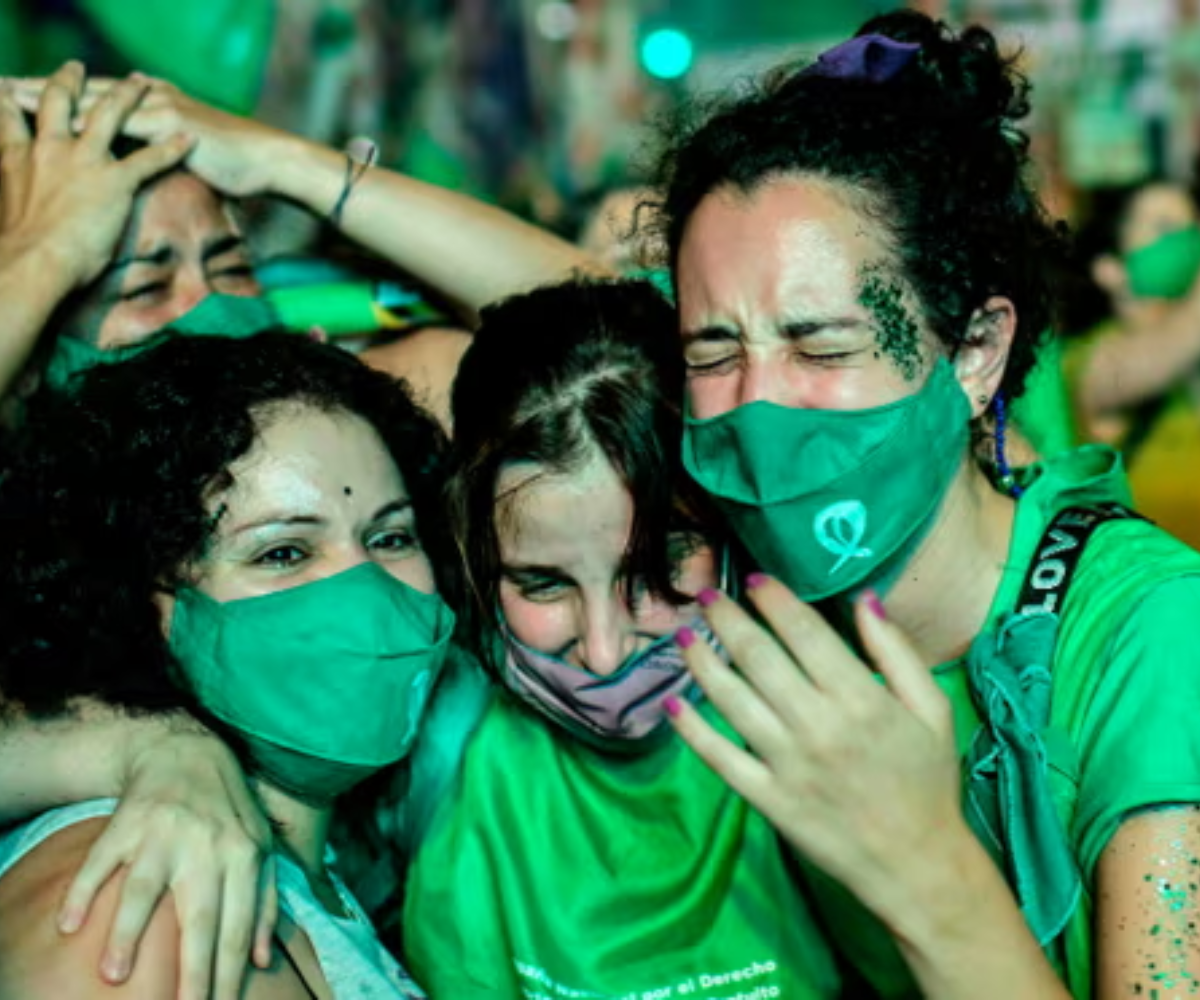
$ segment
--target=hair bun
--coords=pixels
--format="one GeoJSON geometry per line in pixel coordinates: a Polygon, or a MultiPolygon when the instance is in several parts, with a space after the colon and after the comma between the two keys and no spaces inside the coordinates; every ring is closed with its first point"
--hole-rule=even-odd
{"type": "Polygon", "coordinates": [[[915,11],[901,10],[873,18],[860,28],[857,35],[878,34],[902,42],[919,44],[921,48],[917,58],[885,86],[909,91],[911,97],[925,107],[938,109],[940,115],[984,127],[1006,128],[1029,113],[1028,83],[1015,66],[1017,56],[1006,57],[1000,53],[995,36],[985,28],[973,25],[957,35],[948,25],[915,11]]]}

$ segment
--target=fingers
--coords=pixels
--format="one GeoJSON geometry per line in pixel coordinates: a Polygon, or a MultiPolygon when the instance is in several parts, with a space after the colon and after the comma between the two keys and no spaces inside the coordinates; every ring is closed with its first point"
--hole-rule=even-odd
{"type": "Polygon", "coordinates": [[[120,160],[122,167],[127,170],[135,186],[139,186],[154,177],[180,164],[191,151],[194,145],[194,137],[180,133],[161,143],[150,145],[120,160]]]}
{"type": "Polygon", "coordinates": [[[221,903],[218,885],[211,879],[202,879],[194,884],[182,884],[175,890],[175,902],[181,931],[180,1000],[209,1000],[213,977],[214,956],[221,913],[221,903]]]}
{"type": "MultiPolygon", "coordinates": [[[[692,629],[680,629],[677,638],[690,672],[712,703],[729,723],[760,755],[770,756],[787,745],[787,731],[779,716],[756,688],[741,677],[719,657],[707,642],[699,641],[692,629]]],[[[772,651],[766,651],[765,646],[751,655],[758,656],[773,655],[778,658],[781,654],[777,647],[772,651]]],[[[740,668],[742,661],[731,647],[730,652],[740,668]]],[[[744,653],[747,648],[744,643],[741,648],[744,653]]]]}
{"type": "Polygon", "coordinates": [[[761,574],[754,574],[748,579],[746,593],[773,632],[818,690],[828,693],[852,691],[860,694],[877,687],[866,668],[850,651],[841,637],[818,611],[795,597],[789,589],[778,581],[761,574]]]}
{"type": "Polygon", "coordinates": [[[237,1000],[241,993],[241,984],[246,972],[256,928],[262,857],[255,851],[247,854],[230,867],[226,875],[221,907],[220,931],[217,944],[213,1000],[237,1000]]]}
{"type": "Polygon", "coordinates": [[[101,967],[102,976],[110,983],[121,983],[127,979],[135,963],[138,945],[166,889],[166,879],[163,874],[135,863],[122,886],[120,904],[113,922],[101,967]]]}
{"type": "Polygon", "coordinates": [[[933,674],[901,630],[886,619],[886,613],[876,595],[869,592],[856,603],[855,612],[857,626],[865,649],[878,670],[883,675],[892,694],[923,723],[936,732],[944,734],[953,732],[952,711],[948,700],[934,679],[933,674]]]}
{"type": "Polygon", "coordinates": [[[72,933],[82,927],[99,891],[125,862],[123,849],[117,846],[122,836],[115,818],[92,846],[82,866],[72,882],[59,912],[58,927],[64,933],[72,933]]]}
{"type": "Polygon", "coordinates": [[[23,112],[10,85],[6,82],[0,85],[0,149],[25,144],[31,141],[31,134],[23,112]]]}
{"type": "Polygon", "coordinates": [[[107,91],[105,95],[91,104],[84,114],[81,137],[100,151],[107,151],[127,119],[141,103],[149,91],[150,85],[148,80],[134,75],[107,91]]]}
{"type": "Polygon", "coordinates": [[[42,93],[37,112],[37,135],[58,138],[69,137],[76,104],[82,93],[85,75],[83,65],[77,61],[70,61],[49,78],[42,93]]]}
{"type": "Polygon", "coordinates": [[[682,699],[671,698],[667,707],[671,723],[678,734],[704,762],[712,770],[737,792],[753,804],[758,803],[770,784],[770,773],[766,765],[719,733],[689,704],[682,699]]]}
{"type": "Polygon", "coordinates": [[[269,854],[265,860],[260,873],[259,898],[259,911],[255,934],[253,959],[260,969],[268,969],[271,964],[275,931],[279,916],[279,901],[274,854],[269,854]]]}

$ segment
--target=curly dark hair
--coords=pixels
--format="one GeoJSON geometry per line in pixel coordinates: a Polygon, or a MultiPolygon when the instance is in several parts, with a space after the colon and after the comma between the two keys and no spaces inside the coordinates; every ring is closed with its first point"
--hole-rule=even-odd
{"type": "Polygon", "coordinates": [[[216,528],[204,500],[228,481],[228,467],[254,446],[264,410],[285,402],[360,416],[377,430],[406,479],[422,540],[444,593],[455,591],[453,554],[441,511],[444,439],[436,424],[410,400],[402,385],[341,351],[292,334],[266,333],[244,339],[166,336],[128,360],[96,368],[75,381],[69,394],[46,393],[33,401],[14,464],[0,485],[0,549],[6,554],[0,577],[0,602],[5,620],[0,655],[0,702],[35,717],[61,713],[74,698],[89,697],[132,710],[195,709],[177,675],[153,599],[154,592],[182,584],[216,528]]]}
{"type": "Polygon", "coordinates": [[[915,292],[931,328],[953,354],[963,342],[971,315],[991,296],[1005,296],[1014,303],[1019,321],[1002,388],[1011,399],[1019,395],[1055,313],[1054,281],[1065,265],[1065,226],[1050,221],[1027,179],[1028,139],[1015,125],[1029,110],[1029,85],[986,28],[969,27],[960,34],[920,13],[901,10],[868,20],[857,35],[878,34],[921,46],[915,58],[887,82],[834,78],[791,66],[775,71],[747,94],[693,107],[669,126],[656,180],[662,195],[657,222],[674,270],[687,221],[705,196],[724,185],[746,193],[779,175],[807,175],[839,185],[858,209],[878,223],[888,235],[898,276],[915,292]]]}
{"type": "Polygon", "coordinates": [[[577,279],[515,296],[483,310],[473,344],[464,355],[453,390],[454,438],[448,486],[449,511],[468,582],[471,632],[484,647],[495,627],[500,577],[500,547],[495,520],[505,509],[495,501],[496,482],[504,466],[516,462],[534,462],[558,473],[568,473],[585,464],[598,448],[611,463],[633,499],[634,516],[625,561],[628,587],[644,586],[652,593],[679,604],[691,600],[671,585],[680,552],[672,552],[669,538],[714,538],[719,521],[705,496],[683,471],[681,459],[683,369],[674,310],[648,281],[577,279]]]}

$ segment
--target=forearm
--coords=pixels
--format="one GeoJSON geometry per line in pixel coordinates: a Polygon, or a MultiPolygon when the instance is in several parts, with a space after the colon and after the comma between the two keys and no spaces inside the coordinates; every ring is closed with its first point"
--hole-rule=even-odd
{"type": "Polygon", "coordinates": [[[1121,329],[1101,338],[1092,348],[1080,381],[1080,408],[1085,415],[1095,417],[1107,415],[1134,407],[1160,396],[1200,364],[1200,288],[1183,300],[1161,319],[1135,319],[1123,325],[1121,329]]]}
{"type": "MultiPolygon", "coordinates": [[[[579,272],[606,275],[604,266],[577,247],[504,211],[473,198],[378,167],[367,172],[356,185],[342,212],[341,227],[346,235],[473,311],[505,296],[579,272]]],[[[346,157],[340,152],[294,137],[281,141],[271,192],[299,203],[317,214],[328,215],[337,202],[346,179],[346,157]]]]}
{"type": "Polygon", "coordinates": [[[205,731],[188,716],[174,715],[133,717],[101,703],[87,702],[73,716],[46,721],[7,717],[0,724],[0,824],[16,821],[65,804],[121,794],[132,760],[148,742],[173,732],[205,731]]]}
{"type": "Polygon", "coordinates": [[[0,328],[0,399],[8,394],[16,385],[53,313],[71,291],[72,283],[64,277],[61,266],[41,250],[10,246],[0,237],[0,309],[3,313],[3,324],[0,328]]]}
{"type": "Polygon", "coordinates": [[[1071,1000],[1071,996],[1050,965],[1029,930],[1005,880],[981,846],[972,839],[950,855],[929,859],[932,863],[921,889],[888,920],[926,1000],[1045,1000],[1071,1000]]]}

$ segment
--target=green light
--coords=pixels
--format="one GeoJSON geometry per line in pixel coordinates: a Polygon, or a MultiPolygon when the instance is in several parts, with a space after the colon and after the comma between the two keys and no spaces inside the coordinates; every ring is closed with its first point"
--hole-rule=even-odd
{"type": "Polygon", "coordinates": [[[661,79],[675,79],[685,74],[691,66],[693,59],[693,46],[690,38],[682,32],[674,29],[659,29],[648,35],[643,42],[641,52],[643,65],[650,74],[661,79]]]}

